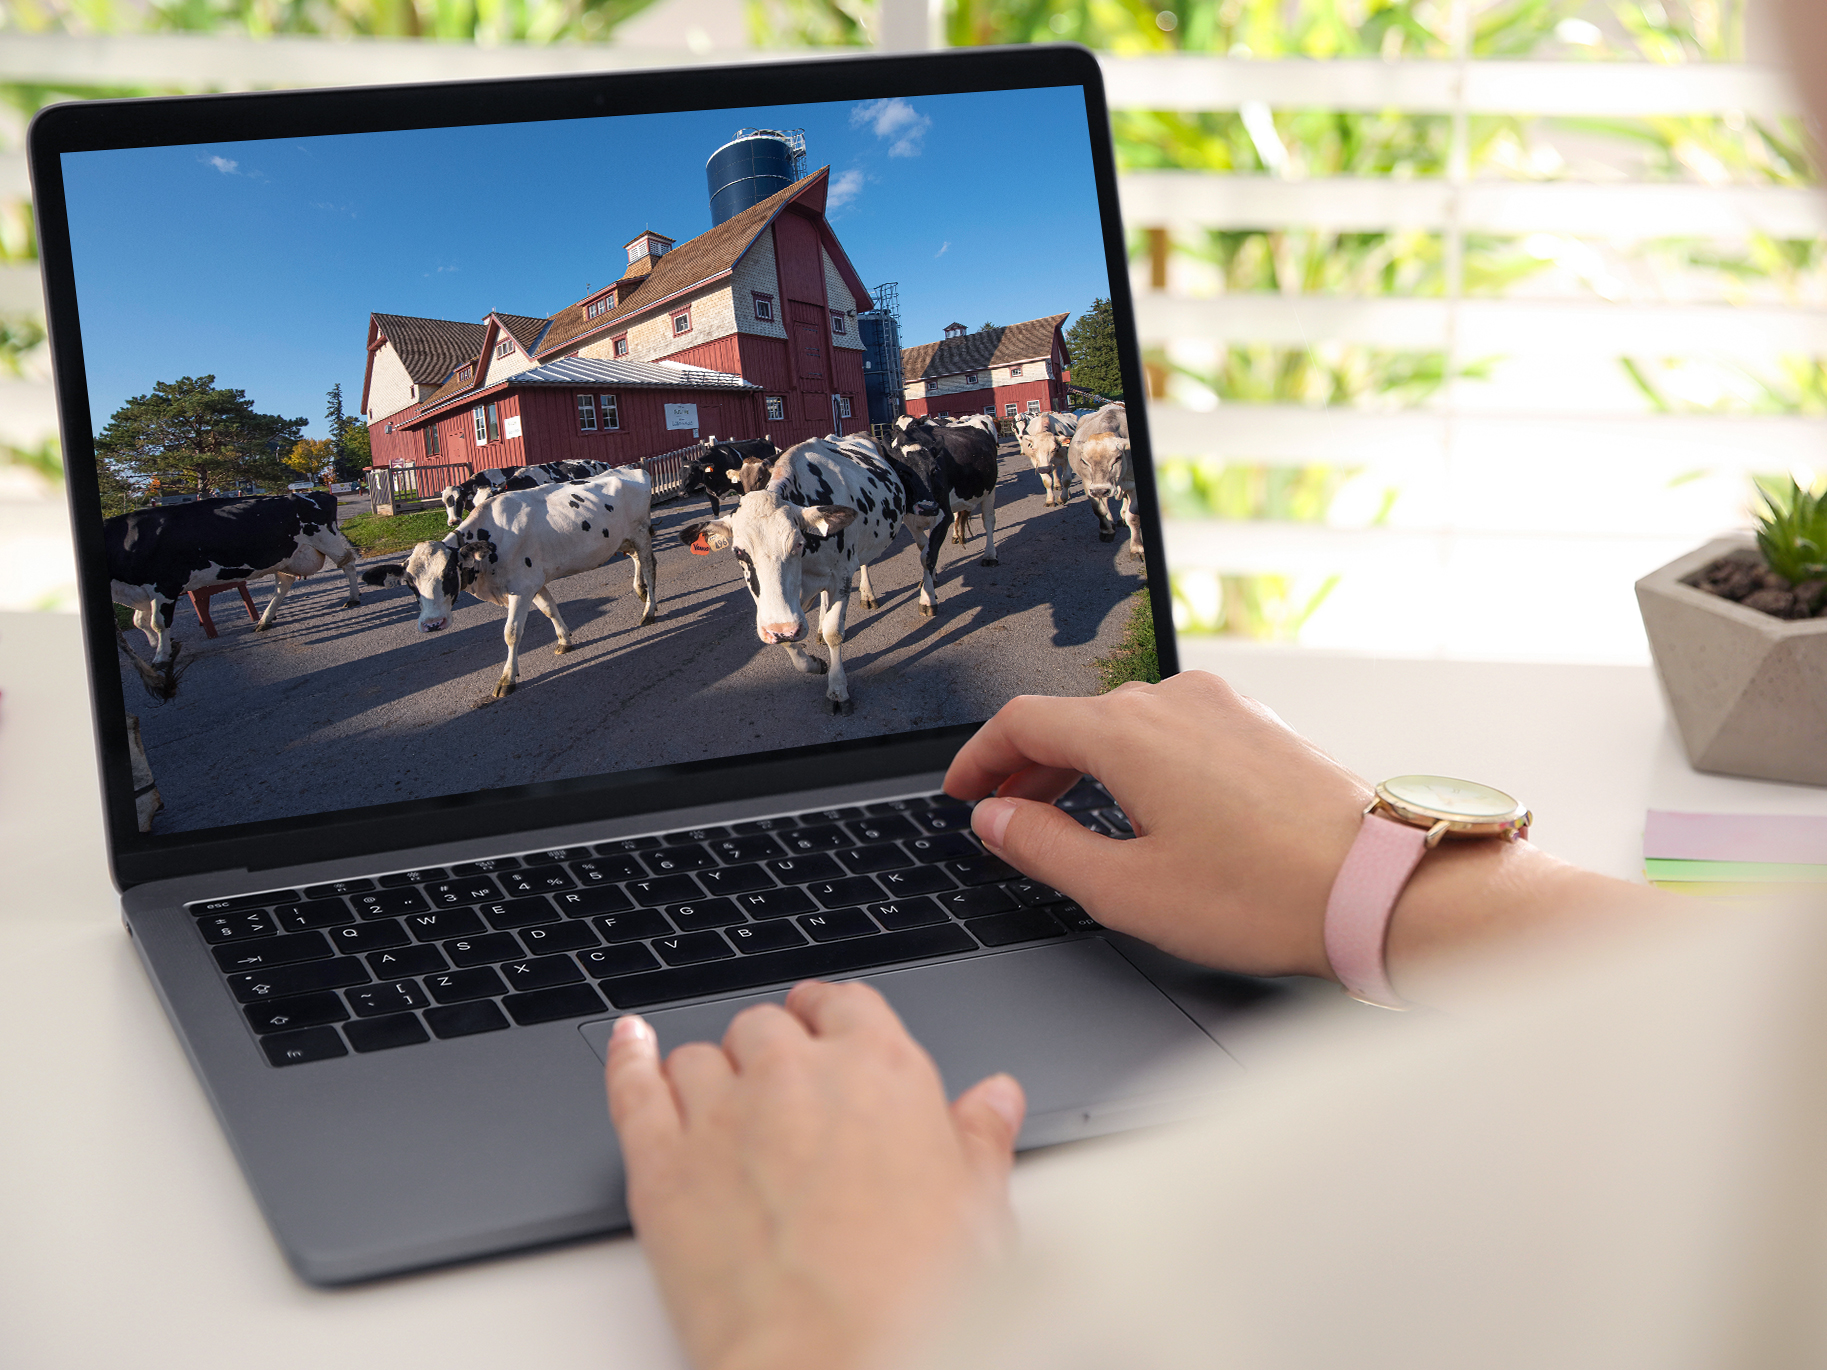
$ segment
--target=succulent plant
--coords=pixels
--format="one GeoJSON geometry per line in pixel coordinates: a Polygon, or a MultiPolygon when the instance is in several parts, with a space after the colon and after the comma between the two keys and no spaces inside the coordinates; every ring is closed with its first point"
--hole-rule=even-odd
{"type": "Polygon", "coordinates": [[[1790,478],[1786,487],[1759,486],[1767,505],[1757,516],[1756,539],[1766,565],[1792,584],[1827,578],[1827,490],[1815,495],[1790,478]]]}

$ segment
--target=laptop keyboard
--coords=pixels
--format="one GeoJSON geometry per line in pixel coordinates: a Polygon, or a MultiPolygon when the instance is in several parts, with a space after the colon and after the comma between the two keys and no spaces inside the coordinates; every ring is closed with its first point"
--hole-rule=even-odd
{"type": "MultiPolygon", "coordinates": [[[[1067,936],[1099,927],[1078,905],[989,855],[969,830],[970,806],[938,794],[611,841],[193,903],[188,908],[270,1064],[285,1066],[493,1031],[633,1009],[1067,936]]],[[[1058,802],[1087,829],[1122,839],[1134,834],[1107,792],[1087,778],[1058,802]]]]}

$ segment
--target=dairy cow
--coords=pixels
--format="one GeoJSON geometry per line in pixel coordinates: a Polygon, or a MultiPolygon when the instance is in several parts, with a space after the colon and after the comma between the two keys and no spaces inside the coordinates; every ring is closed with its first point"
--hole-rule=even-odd
{"type": "Polygon", "coordinates": [[[597,568],[626,552],[635,562],[633,588],[644,600],[643,624],[652,623],[658,613],[651,534],[651,483],[640,467],[620,467],[588,480],[501,493],[473,512],[442,541],[418,543],[406,562],[375,566],[362,574],[370,585],[410,585],[419,599],[418,630],[434,633],[448,624],[461,591],[508,609],[504,633],[508,657],[493,694],[501,699],[517,688],[519,653],[529,607],[537,607],[551,622],[558,636],[555,654],[571,649],[571,633],[547,587],[551,581],[597,568]]]}
{"type": "Polygon", "coordinates": [[[220,498],[132,511],[104,522],[104,548],[114,601],[132,609],[134,622],[154,647],[154,667],[168,667],[178,647],[170,631],[178,600],[184,593],[224,582],[276,577],[277,588],[254,631],[268,630],[294,581],[331,564],[344,571],[348,581],[347,609],[359,606],[355,550],[338,527],[335,495],[323,491],[264,497],[220,498]]]}
{"type": "Polygon", "coordinates": [[[903,483],[872,438],[859,435],[839,439],[817,439],[790,447],[774,464],[766,487],[743,495],[728,518],[692,524],[680,531],[681,541],[715,552],[732,548],[756,606],[756,632],[762,643],[782,646],[797,671],[827,675],[826,706],[833,714],[853,711],[841,655],[852,579],[888,552],[907,508],[903,483]],[[809,637],[808,609],[818,603],[818,634],[829,649],[830,665],[809,654],[801,644],[809,637]]]}
{"type": "MultiPolygon", "coordinates": [[[[999,450],[997,440],[974,424],[936,425],[919,417],[903,416],[897,422],[889,446],[894,455],[921,475],[939,504],[932,537],[941,540],[947,527],[963,527],[972,512],[983,517],[985,548],[979,562],[987,567],[999,564],[995,550],[995,493],[999,472],[999,450]]],[[[936,560],[937,542],[928,544],[929,567],[936,560]]],[[[925,531],[916,517],[908,525],[917,532],[925,531]]]]}
{"type": "Polygon", "coordinates": [[[684,498],[701,493],[706,497],[712,519],[721,517],[721,499],[740,496],[763,485],[779,450],[769,439],[717,441],[713,436],[707,451],[685,466],[681,494],[684,498]]]}
{"type": "Polygon", "coordinates": [[[1070,442],[1079,422],[1074,415],[1056,412],[1042,412],[1022,417],[1018,424],[1018,439],[1021,451],[1041,479],[1046,494],[1045,503],[1048,507],[1067,504],[1071,472],[1068,457],[1070,442]]]}
{"type": "Polygon", "coordinates": [[[546,484],[580,481],[616,469],[615,465],[607,462],[578,460],[553,462],[516,468],[491,468],[474,475],[458,485],[444,488],[440,496],[446,511],[448,527],[456,528],[470,512],[500,493],[536,488],[546,484]]]}
{"type": "Polygon", "coordinates": [[[1109,543],[1116,535],[1107,502],[1119,496],[1122,500],[1122,518],[1130,530],[1128,549],[1137,561],[1143,560],[1143,546],[1140,535],[1140,520],[1135,508],[1133,466],[1124,403],[1113,401],[1080,422],[1069,448],[1068,461],[1084,488],[1098,521],[1098,540],[1109,543]]]}

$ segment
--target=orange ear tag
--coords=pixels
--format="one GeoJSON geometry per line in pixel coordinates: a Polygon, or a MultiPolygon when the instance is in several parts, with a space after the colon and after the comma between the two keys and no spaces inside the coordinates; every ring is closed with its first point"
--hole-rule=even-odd
{"type": "Polygon", "coordinates": [[[707,542],[706,535],[701,532],[695,540],[688,546],[692,554],[702,556],[710,555],[711,550],[707,542]]]}

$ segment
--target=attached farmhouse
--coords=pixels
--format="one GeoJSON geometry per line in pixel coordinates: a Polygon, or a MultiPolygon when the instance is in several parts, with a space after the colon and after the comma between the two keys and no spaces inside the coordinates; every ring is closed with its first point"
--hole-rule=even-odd
{"type": "Polygon", "coordinates": [[[902,349],[906,411],[912,414],[985,414],[1000,418],[1065,408],[1071,361],[1062,331],[1066,313],[969,334],[961,322],[947,325],[943,340],[902,349]]]}
{"type": "Polygon", "coordinates": [[[872,307],[868,294],[826,219],[827,166],[683,243],[649,230],[627,242],[621,278],[547,317],[490,312],[480,324],[376,313],[370,317],[362,408],[369,421],[375,465],[467,462],[476,469],[577,458],[630,462],[680,447],[699,437],[771,438],[780,446],[866,426],[862,343],[855,315],[872,307]]]}

